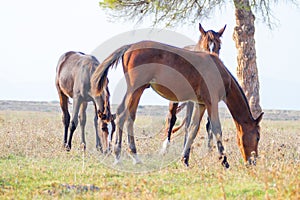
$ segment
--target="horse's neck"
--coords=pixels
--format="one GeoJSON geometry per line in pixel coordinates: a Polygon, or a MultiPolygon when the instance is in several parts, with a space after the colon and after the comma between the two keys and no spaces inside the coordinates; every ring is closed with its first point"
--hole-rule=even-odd
{"type": "Polygon", "coordinates": [[[201,51],[213,53],[211,52],[210,51],[210,50],[205,48],[204,46],[205,46],[204,42],[205,42],[202,38],[201,40],[201,35],[200,38],[198,42],[197,41],[196,45],[193,45],[185,46],[184,49],[192,51],[201,51]]]}
{"type": "Polygon", "coordinates": [[[232,116],[237,123],[240,124],[246,123],[250,121],[253,121],[253,119],[248,102],[242,90],[234,78],[233,77],[230,86],[230,88],[227,94],[225,102],[232,116]]]}
{"type": "Polygon", "coordinates": [[[197,45],[187,45],[189,46],[185,46],[184,49],[191,51],[197,51],[196,48],[197,45]]]}
{"type": "Polygon", "coordinates": [[[204,49],[204,45],[202,43],[201,37],[198,42],[194,47],[195,50],[193,51],[201,51],[210,52],[210,50],[205,48],[204,49]]]}

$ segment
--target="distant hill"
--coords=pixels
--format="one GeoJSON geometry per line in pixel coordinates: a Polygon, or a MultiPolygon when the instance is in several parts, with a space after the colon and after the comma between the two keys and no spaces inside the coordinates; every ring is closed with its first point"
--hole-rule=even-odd
{"type": "MultiPolygon", "coordinates": [[[[58,101],[53,101],[49,102],[43,101],[20,101],[4,100],[0,100],[0,111],[22,111],[45,112],[61,112],[60,106],[58,101]]],[[[300,120],[300,111],[286,110],[264,110],[265,113],[264,118],[266,120],[300,120]]],[[[153,116],[157,116],[159,115],[166,116],[168,111],[168,105],[164,106],[148,105],[140,105],[138,108],[138,114],[153,116]]],[[[231,116],[226,108],[220,108],[220,118],[230,118],[231,116]]],[[[88,112],[93,112],[93,106],[91,102],[88,108],[88,112]]],[[[113,113],[116,109],[118,105],[112,105],[113,113]]],[[[179,115],[183,116],[185,112],[183,110],[179,115]]],[[[70,109],[72,105],[70,102],[70,109]]],[[[70,110],[71,113],[71,109],[70,110]]]]}

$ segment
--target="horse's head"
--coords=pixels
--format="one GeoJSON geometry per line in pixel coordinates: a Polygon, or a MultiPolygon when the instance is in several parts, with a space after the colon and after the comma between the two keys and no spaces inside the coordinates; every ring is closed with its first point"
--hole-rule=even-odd
{"type": "Polygon", "coordinates": [[[114,121],[116,117],[116,114],[112,114],[112,116],[111,114],[108,120],[108,118],[104,120],[102,119],[101,119],[103,123],[102,124],[101,131],[100,135],[103,152],[104,154],[109,153],[111,150],[111,143],[116,126],[114,121]]]}
{"type": "Polygon", "coordinates": [[[113,115],[111,113],[110,102],[109,97],[110,99],[110,93],[108,87],[108,78],[106,81],[106,86],[101,93],[92,93],[93,98],[96,105],[98,119],[99,117],[103,122],[108,123],[112,120],[114,120],[113,117],[113,115]]]}
{"type": "Polygon", "coordinates": [[[115,119],[116,115],[111,113],[109,112],[111,111],[105,110],[103,112],[100,110],[97,111],[98,116],[103,122],[108,123],[109,123],[115,119]]]}
{"type": "Polygon", "coordinates": [[[201,36],[198,42],[197,47],[198,45],[200,49],[204,51],[213,52],[215,52],[218,56],[221,48],[221,39],[220,39],[224,31],[225,31],[226,25],[221,29],[217,32],[216,32],[212,30],[205,31],[200,23],[199,24],[199,30],[201,34],[201,36]]]}
{"type": "Polygon", "coordinates": [[[109,144],[112,136],[115,130],[115,123],[114,121],[116,117],[116,115],[111,113],[110,100],[109,101],[110,95],[108,87],[108,78],[106,81],[106,86],[101,93],[94,94],[93,98],[96,106],[98,119],[100,119],[102,124],[100,136],[103,150],[105,152],[109,151],[109,144]],[[111,130],[110,131],[108,127],[109,123],[112,126],[111,130]]]}
{"type": "Polygon", "coordinates": [[[262,118],[263,114],[262,112],[259,117],[255,120],[252,121],[254,122],[244,124],[243,126],[239,126],[238,130],[237,139],[238,145],[244,160],[247,164],[256,164],[256,159],[258,155],[258,145],[260,138],[260,126],[259,124],[262,118]]]}

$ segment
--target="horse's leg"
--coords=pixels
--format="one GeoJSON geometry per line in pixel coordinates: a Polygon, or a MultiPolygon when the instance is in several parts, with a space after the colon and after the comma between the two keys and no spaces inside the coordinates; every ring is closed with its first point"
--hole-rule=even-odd
{"type": "Polygon", "coordinates": [[[104,153],[108,153],[110,151],[109,147],[108,138],[109,133],[108,132],[108,124],[102,120],[99,120],[100,123],[99,124],[101,128],[100,130],[101,134],[100,133],[101,142],[103,150],[104,153]]]}
{"type": "Polygon", "coordinates": [[[188,135],[189,128],[191,121],[192,116],[193,114],[194,106],[198,106],[198,104],[196,104],[193,102],[189,101],[188,103],[187,101],[186,116],[185,128],[184,131],[185,129],[185,134],[184,145],[185,145],[188,135]]]}
{"type": "Polygon", "coordinates": [[[87,102],[82,102],[81,106],[80,107],[79,117],[81,132],[81,144],[84,151],[86,150],[86,146],[85,133],[86,117],[86,114],[87,102]]]}
{"type": "MultiPolygon", "coordinates": [[[[111,142],[113,138],[113,135],[116,129],[116,125],[114,121],[115,119],[114,119],[110,121],[111,125],[111,129],[109,135],[109,141],[111,142]]],[[[110,142],[109,145],[110,147],[110,142]]],[[[113,117],[115,118],[115,116],[113,117]]]]}
{"type": "Polygon", "coordinates": [[[218,108],[218,103],[215,103],[208,107],[208,113],[210,120],[212,131],[215,136],[217,143],[217,145],[218,151],[220,155],[219,159],[222,160],[222,165],[227,168],[229,168],[229,165],[227,161],[227,156],[226,158],[224,147],[222,143],[222,132],[221,125],[219,117],[218,108]]]}
{"type": "MultiPolygon", "coordinates": [[[[199,105],[193,102],[187,102],[186,117],[185,127],[184,129],[185,133],[184,142],[184,148],[188,139],[189,132],[189,128],[191,123],[191,119],[193,114],[194,108],[194,106],[198,106],[199,105]]],[[[187,149],[187,153],[185,154],[189,155],[190,153],[190,149],[191,148],[187,149]]],[[[188,163],[188,158],[186,159],[187,163],[188,163]]],[[[188,155],[187,157],[189,157],[188,155]]]]}
{"type": "Polygon", "coordinates": [[[62,117],[62,121],[64,125],[64,141],[63,139],[64,148],[67,147],[68,127],[69,129],[70,119],[70,115],[68,109],[68,98],[64,93],[63,95],[62,91],[59,91],[60,105],[63,113],[62,117]]]}
{"type": "Polygon", "coordinates": [[[80,106],[82,102],[79,98],[75,98],[74,96],[73,101],[73,113],[71,123],[69,139],[69,140],[66,148],[68,152],[69,151],[71,150],[71,146],[73,134],[76,129],[76,128],[78,124],[78,115],[80,106]]]}
{"type": "Polygon", "coordinates": [[[172,102],[170,102],[169,105],[169,110],[167,122],[167,137],[165,141],[163,142],[163,146],[161,152],[161,154],[165,154],[166,153],[168,148],[170,144],[170,142],[172,130],[175,124],[177,119],[176,115],[177,111],[178,103],[172,102]]]}
{"type": "Polygon", "coordinates": [[[213,136],[210,120],[208,116],[207,118],[206,129],[208,136],[208,148],[210,152],[212,150],[213,142],[213,136]]]}
{"type": "Polygon", "coordinates": [[[98,124],[98,117],[96,105],[95,104],[95,109],[94,124],[95,131],[96,141],[96,149],[102,153],[103,153],[102,145],[99,137],[98,124]]]}
{"type": "Polygon", "coordinates": [[[189,128],[191,121],[192,116],[194,108],[194,103],[189,101],[189,102],[186,103],[186,110],[185,123],[184,130],[185,134],[184,139],[184,145],[183,145],[184,147],[188,138],[189,128]]]}
{"type": "Polygon", "coordinates": [[[114,121],[115,119],[115,115],[112,115],[112,118],[110,122],[110,127],[108,127],[108,135],[107,152],[105,153],[109,153],[111,152],[112,144],[113,135],[116,129],[116,125],[114,121]]]}
{"type": "Polygon", "coordinates": [[[186,132],[185,138],[185,142],[184,149],[182,155],[182,160],[186,166],[189,166],[189,159],[190,149],[193,142],[198,132],[200,126],[200,122],[202,118],[206,108],[205,105],[193,103],[195,105],[190,104],[187,108],[191,109],[192,106],[193,108],[193,110],[192,115],[190,121],[187,126],[188,126],[188,132],[186,132]]]}
{"type": "Polygon", "coordinates": [[[103,150],[101,141],[99,135],[98,124],[101,124],[102,122],[101,118],[98,115],[98,110],[102,110],[100,109],[101,101],[100,103],[101,98],[97,97],[99,98],[95,98],[93,102],[94,104],[95,113],[94,120],[95,135],[96,139],[96,149],[102,153],[103,153],[103,150]]]}
{"type": "Polygon", "coordinates": [[[127,127],[128,135],[129,153],[133,160],[133,163],[136,164],[141,163],[140,159],[138,158],[136,148],[134,136],[134,132],[133,125],[136,117],[136,113],[139,101],[141,96],[143,92],[147,87],[146,85],[135,90],[132,94],[133,95],[129,95],[127,106],[129,113],[129,118],[127,118],[127,127]]]}
{"type": "MultiPolygon", "coordinates": [[[[98,133],[100,134],[100,138],[99,145],[101,142],[101,151],[105,153],[107,153],[109,152],[108,135],[109,135],[108,130],[108,126],[107,122],[106,122],[100,117],[98,117],[98,123],[100,128],[101,128],[98,133]]],[[[96,102],[97,106],[96,106],[98,111],[104,111],[105,109],[105,104],[103,98],[98,98],[96,102]]]]}
{"type": "Polygon", "coordinates": [[[115,164],[119,163],[120,159],[121,151],[122,139],[123,129],[124,123],[128,113],[126,112],[125,107],[125,103],[127,95],[127,93],[126,93],[123,99],[121,104],[118,106],[116,114],[116,129],[117,131],[115,139],[115,143],[113,149],[115,156],[115,164]]]}

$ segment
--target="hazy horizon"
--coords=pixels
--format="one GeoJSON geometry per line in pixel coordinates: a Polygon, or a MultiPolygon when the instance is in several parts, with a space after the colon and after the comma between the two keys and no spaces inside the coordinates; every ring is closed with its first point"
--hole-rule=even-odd
{"type": "MultiPolygon", "coordinates": [[[[151,23],[146,22],[138,26],[130,22],[112,22],[98,6],[98,0],[88,1],[79,0],[74,2],[70,0],[45,2],[30,0],[26,1],[5,1],[0,8],[1,33],[0,42],[1,63],[0,68],[0,100],[54,101],[59,100],[54,82],[56,66],[60,55],[71,50],[84,52],[90,54],[100,45],[114,36],[125,32],[143,28],[151,28],[151,23]]],[[[300,26],[297,21],[300,17],[300,11],[291,4],[280,4],[274,7],[273,14],[278,20],[278,26],[270,31],[257,16],[255,37],[256,41],[257,63],[260,82],[260,94],[262,109],[300,110],[300,94],[299,90],[300,82],[299,76],[300,70],[298,59],[298,53],[300,26]]],[[[205,30],[212,29],[218,31],[227,23],[227,27],[222,38],[222,47],[219,56],[235,77],[236,73],[236,59],[237,53],[232,36],[235,23],[233,5],[229,4],[224,11],[216,12],[215,16],[208,20],[200,21],[205,30]]],[[[142,97],[140,105],[168,105],[168,101],[148,89],[142,97]]],[[[172,30],[188,37],[196,43],[199,37],[198,23],[193,26],[181,25],[172,30]]],[[[109,71],[110,83],[110,90],[112,94],[112,104],[117,102],[114,92],[116,85],[122,80],[122,71],[118,69],[109,71]]],[[[175,45],[179,42],[175,39],[168,44],[175,45]]],[[[130,42],[128,38],[124,43],[130,42]]]]}

